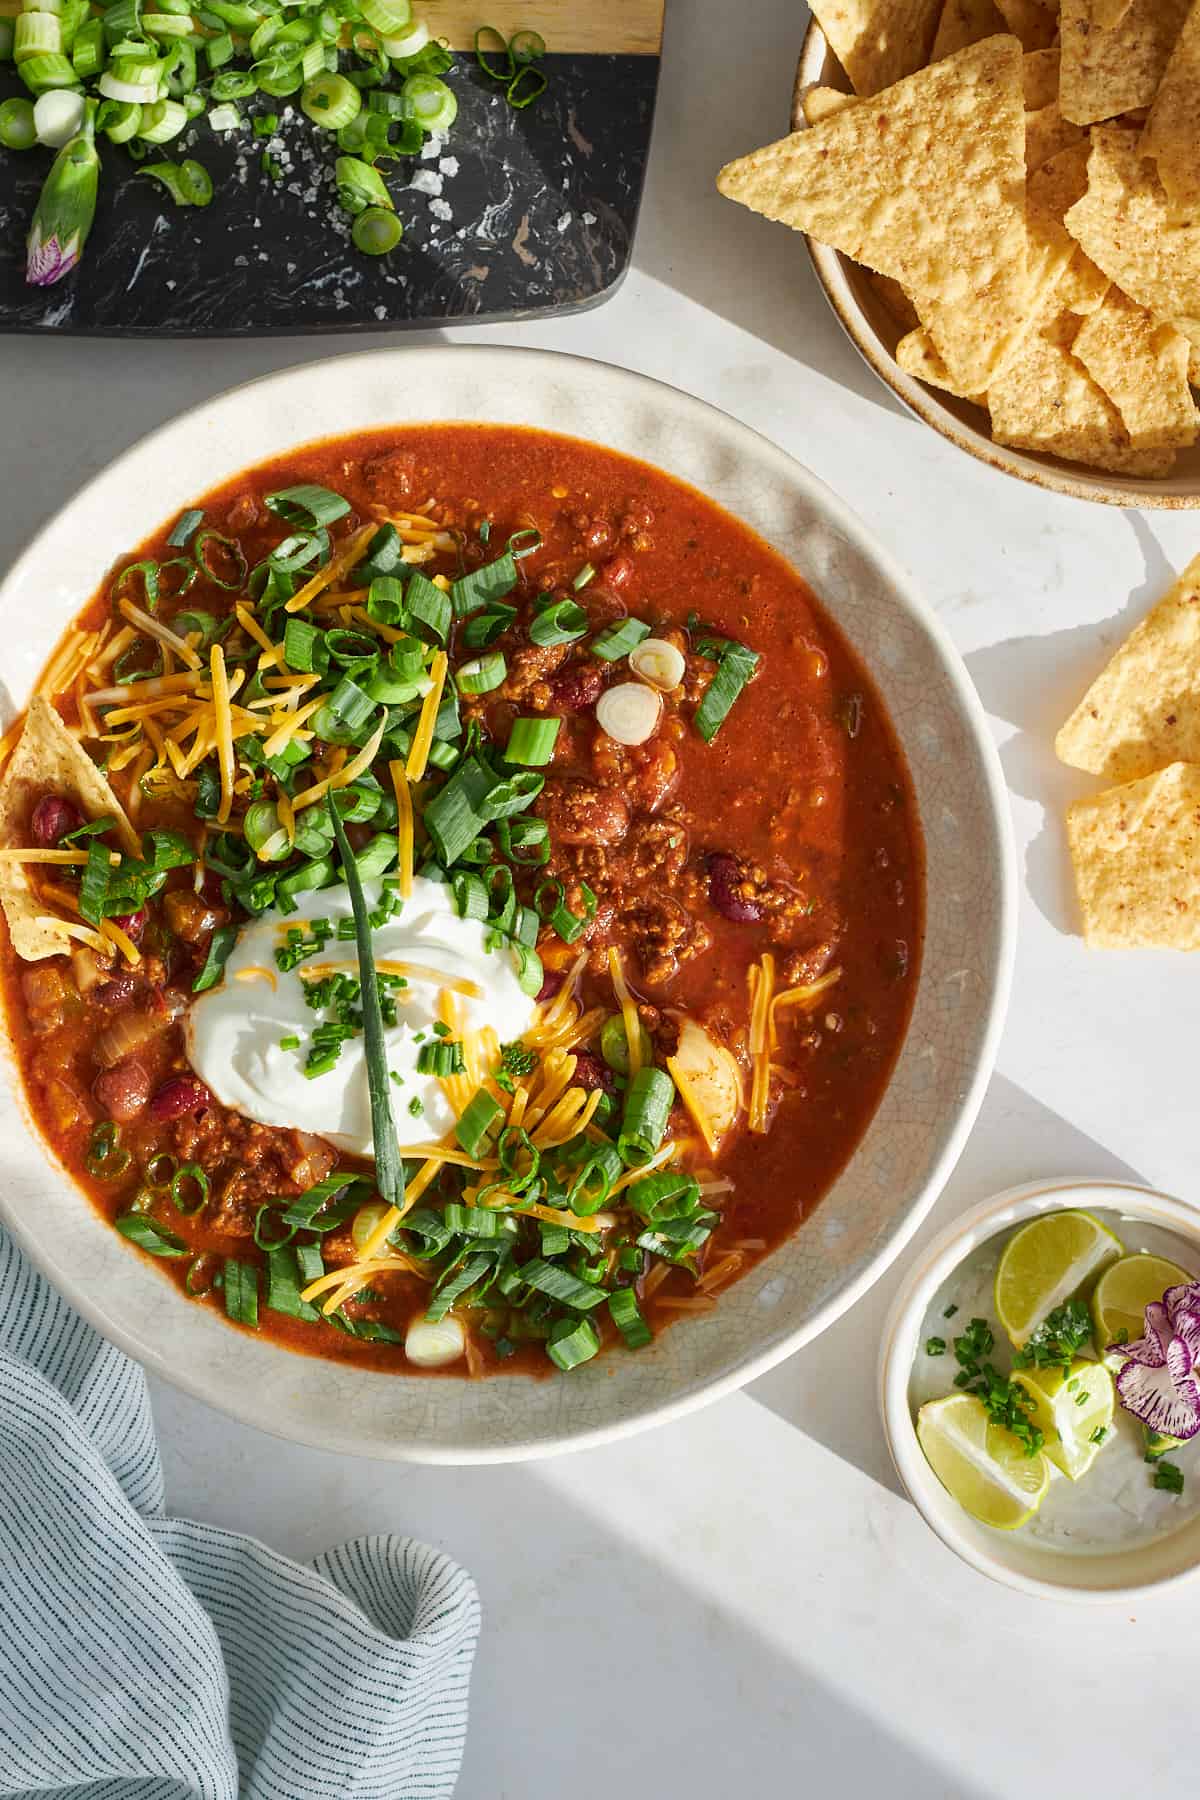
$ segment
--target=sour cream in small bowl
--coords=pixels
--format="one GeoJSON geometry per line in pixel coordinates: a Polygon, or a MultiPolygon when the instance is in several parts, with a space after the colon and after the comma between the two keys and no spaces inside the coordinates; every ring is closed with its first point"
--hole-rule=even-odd
{"type": "Polygon", "coordinates": [[[992,1301],[992,1283],[1005,1245],[1019,1226],[1048,1213],[1086,1210],[1117,1234],[1129,1255],[1146,1253],[1165,1258],[1200,1278],[1200,1209],[1133,1184],[1062,1180],[1012,1189],[972,1209],[937,1238],[910,1272],[885,1325],[880,1362],[880,1402],[889,1450],[908,1495],[934,1531],[959,1557],[990,1577],[1032,1595],[1085,1602],[1122,1600],[1181,1579],[1200,1567],[1200,1436],[1167,1453],[1184,1478],[1181,1494],[1154,1484],[1155,1464],[1146,1462],[1143,1428],[1118,1402],[1109,1440],[1086,1475],[1074,1484],[1052,1467],[1050,1485],[1035,1516],[1017,1530],[998,1530],[973,1519],[940,1481],[918,1441],[916,1419],[924,1402],[955,1392],[953,1341],[976,1316],[988,1320],[1001,1352],[1006,1344],[992,1301]],[[946,1341],[946,1354],[929,1355],[930,1339],[946,1341]]]}

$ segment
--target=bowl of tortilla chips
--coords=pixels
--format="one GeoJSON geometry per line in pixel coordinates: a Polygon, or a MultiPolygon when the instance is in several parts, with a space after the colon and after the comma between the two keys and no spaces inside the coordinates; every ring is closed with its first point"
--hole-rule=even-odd
{"type": "Polygon", "coordinates": [[[816,0],[795,84],[791,135],[726,165],[717,180],[723,194],[804,234],[819,279],[842,325],[868,363],[910,409],[959,447],[1003,472],[1076,497],[1125,506],[1200,507],[1200,214],[1200,0],[843,0],[816,0]]]}

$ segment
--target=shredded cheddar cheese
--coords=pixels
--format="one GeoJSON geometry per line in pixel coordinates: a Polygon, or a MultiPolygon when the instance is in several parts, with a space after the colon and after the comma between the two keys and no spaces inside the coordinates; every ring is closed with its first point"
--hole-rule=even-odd
{"type": "Polygon", "coordinates": [[[291,614],[303,611],[337,579],[358,561],[368,541],[379,528],[373,523],[362,528],[350,538],[338,556],[332,558],[324,569],[315,574],[285,605],[284,612],[291,614]]]}
{"type": "Polygon", "coordinates": [[[434,657],[430,672],[432,685],[425,696],[406,765],[407,779],[412,782],[421,780],[425,775],[438,713],[440,707],[448,669],[448,657],[444,651],[438,651],[434,657]]]}
{"type": "Polygon", "coordinates": [[[349,785],[368,769],[375,758],[387,726],[386,713],[369,740],[352,760],[294,798],[294,808],[297,812],[324,798],[328,792],[349,785]]]}
{"type": "Polygon", "coordinates": [[[669,1057],[666,1065],[686,1110],[701,1134],[710,1153],[716,1155],[718,1148],[718,1140],[710,1118],[704,1107],[694,1084],[676,1057],[669,1057]]]}
{"type": "Polygon", "coordinates": [[[141,954],[126,932],[117,925],[113,919],[105,918],[102,922],[100,928],[102,936],[118,949],[131,967],[140,966],[141,954]]]}
{"type": "Polygon", "coordinates": [[[628,1071],[631,1079],[642,1068],[642,1035],[640,1019],[636,1004],[625,979],[619,952],[615,947],[609,949],[608,958],[611,980],[624,1022],[628,1055],[628,1071]]]}
{"type": "Polygon", "coordinates": [[[750,971],[751,1011],[749,1044],[752,1060],[752,1077],[749,1110],[749,1128],[760,1135],[766,1132],[770,1082],[770,1020],[775,980],[775,959],[771,953],[764,952],[759,965],[752,965],[750,971]]]}
{"type": "Polygon", "coordinates": [[[218,822],[223,824],[228,820],[232,807],[235,772],[234,745],[230,701],[230,693],[222,646],[214,643],[211,652],[210,665],[213,695],[212,701],[215,738],[221,782],[221,799],[217,814],[218,822]]]}

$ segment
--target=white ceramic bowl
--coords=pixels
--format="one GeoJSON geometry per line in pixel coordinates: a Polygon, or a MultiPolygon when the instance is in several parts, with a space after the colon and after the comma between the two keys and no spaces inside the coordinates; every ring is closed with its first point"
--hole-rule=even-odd
{"type": "MultiPolygon", "coordinates": [[[[927,385],[900,369],[893,352],[904,331],[872,285],[867,272],[847,257],[806,237],[805,241],[818,278],[833,311],[863,358],[912,412],[961,449],[1003,473],[1076,498],[1126,507],[1184,510],[1200,507],[1200,445],[1181,452],[1170,476],[1154,480],[1098,471],[1050,456],[999,445],[992,440],[987,414],[980,408],[927,385]]],[[[849,92],[849,83],[815,20],[804,39],[793,96],[791,129],[804,129],[802,98],[812,86],[823,85],[849,92]]]]}
{"type": "MultiPolygon", "coordinates": [[[[895,1466],[912,1501],[941,1540],[962,1559],[992,1579],[1032,1595],[1081,1602],[1126,1601],[1194,1574],[1200,1565],[1200,1514],[1195,1514],[1177,1530],[1150,1543],[1123,1550],[1066,1553],[1021,1531],[997,1531],[970,1518],[949,1494],[931,1468],[918,1442],[910,1397],[910,1381],[927,1310],[939,1290],[974,1249],[1017,1224],[1041,1214],[1070,1208],[1103,1209],[1170,1233],[1193,1245],[1200,1260],[1200,1208],[1132,1184],[1062,1179],[1012,1188],[970,1210],[932,1241],[910,1271],[892,1307],[883,1334],[879,1378],[884,1430],[895,1466]]],[[[1101,1461],[1093,1479],[1103,1480],[1101,1461]]]]}
{"type": "Polygon", "coordinates": [[[956,652],[903,573],[876,548],[855,516],[787,454],[715,410],[646,378],[582,359],[525,350],[476,347],[400,350],[339,357],[257,381],[196,409],[131,449],[74,499],[31,545],[0,586],[0,672],[12,709],[25,703],[32,681],[62,629],[110,565],[162,521],[241,468],[325,435],[406,421],[506,421],[582,435],[657,464],[703,490],[770,540],[807,578],[875,675],[909,759],[927,840],[928,938],[911,1028],[888,1093],[850,1165],[805,1228],[725,1295],[713,1313],[674,1327],[644,1352],[604,1357],[565,1378],[498,1377],[481,1383],[375,1374],[293,1354],[231,1329],[210,1310],[189,1303],[93,1213],[29,1131],[11,1081],[0,1082],[0,1125],[7,1154],[0,1212],[48,1276],[106,1334],[152,1369],[210,1403],[275,1434],[347,1452],[448,1462],[515,1459],[591,1443],[671,1417],[744,1383],[814,1336],[862,1293],[909,1238],[954,1163],[981,1099],[1005,1010],[1013,940],[1015,884],[1006,795],[984,715],[956,652]]]}

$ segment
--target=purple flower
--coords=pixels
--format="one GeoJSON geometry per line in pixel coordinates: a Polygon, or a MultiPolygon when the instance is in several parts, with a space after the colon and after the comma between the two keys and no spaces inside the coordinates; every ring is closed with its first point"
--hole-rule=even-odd
{"type": "Polygon", "coordinates": [[[1161,1300],[1147,1305],[1143,1337],[1129,1344],[1108,1346],[1109,1351],[1126,1357],[1116,1378],[1116,1388],[1124,1407],[1154,1432],[1186,1441],[1200,1432],[1200,1282],[1170,1288],[1161,1300]]]}

